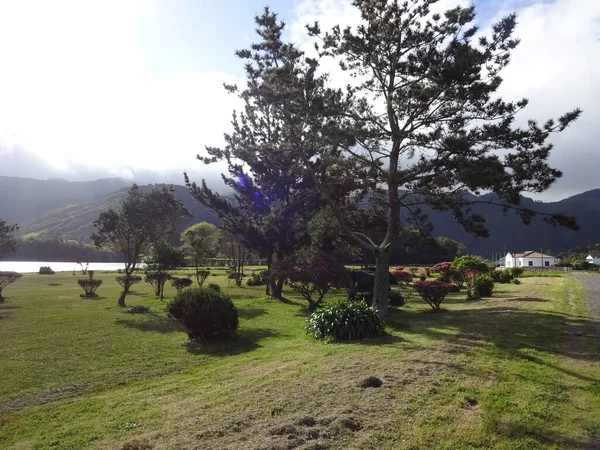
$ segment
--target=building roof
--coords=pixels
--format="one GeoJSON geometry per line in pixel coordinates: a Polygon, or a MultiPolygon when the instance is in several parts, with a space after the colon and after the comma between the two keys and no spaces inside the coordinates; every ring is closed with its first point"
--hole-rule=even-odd
{"type": "Polygon", "coordinates": [[[531,258],[555,258],[554,256],[532,251],[525,251],[527,252],[511,254],[514,256],[512,257],[521,258],[526,258],[524,257],[531,258]]]}
{"type": "Polygon", "coordinates": [[[590,256],[595,259],[596,259],[600,258],[600,254],[596,253],[591,253],[587,256],[590,256]]]}

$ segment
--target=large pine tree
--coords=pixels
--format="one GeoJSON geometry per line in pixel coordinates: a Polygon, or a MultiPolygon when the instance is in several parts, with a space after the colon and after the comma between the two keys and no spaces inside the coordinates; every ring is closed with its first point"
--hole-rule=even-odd
{"type": "MultiPolygon", "coordinates": [[[[474,7],[458,7],[441,14],[434,14],[429,10],[436,0],[354,0],[353,5],[359,9],[362,21],[358,27],[342,29],[338,27],[322,34],[318,24],[308,27],[310,33],[319,38],[321,56],[329,55],[339,59],[342,69],[356,76],[358,84],[348,89],[355,105],[339,111],[340,118],[354,120],[359,144],[326,155],[313,167],[320,176],[313,178],[322,196],[334,212],[341,230],[358,245],[375,254],[377,271],[374,291],[381,317],[386,316],[388,301],[388,253],[406,222],[401,223],[401,217],[411,217],[421,223],[420,205],[427,205],[440,210],[450,210],[467,231],[483,236],[487,234],[484,218],[472,211],[474,197],[466,193],[493,192],[499,207],[516,211],[527,224],[537,212],[520,206],[520,194],[524,192],[543,193],[562,173],[546,163],[552,147],[548,140],[553,133],[561,132],[581,114],[578,109],[541,125],[531,120],[524,126],[517,125],[516,115],[528,105],[528,100],[504,101],[496,94],[502,82],[500,74],[509,62],[511,53],[519,43],[513,36],[517,16],[509,15],[495,24],[487,35],[478,37],[474,7]],[[385,224],[385,233],[381,237],[356,228],[346,214],[350,202],[357,206],[368,202],[385,224]],[[347,168],[360,168],[362,176],[357,178],[356,171],[347,168]],[[345,186],[359,185],[341,193],[345,181],[345,186]]],[[[559,214],[543,216],[548,223],[576,227],[574,220],[559,214]]]]}
{"type": "MultiPolygon", "coordinates": [[[[225,86],[229,91],[240,96],[244,103],[243,111],[234,113],[232,121],[233,131],[225,135],[226,144],[224,148],[206,148],[207,156],[197,156],[207,164],[223,161],[227,163],[228,173],[222,176],[225,183],[233,189],[235,199],[231,201],[213,191],[204,181],[198,186],[185,177],[192,196],[219,215],[226,230],[242,237],[247,244],[266,258],[269,266],[288,257],[299,248],[307,237],[307,223],[322,203],[314,184],[314,178],[307,170],[312,162],[331,145],[328,135],[333,134],[346,145],[353,144],[351,135],[340,136],[337,119],[340,103],[345,100],[339,92],[326,88],[327,77],[317,74],[318,60],[308,58],[292,44],[282,42],[283,24],[267,7],[263,14],[255,18],[260,41],[247,50],[240,50],[236,54],[244,63],[247,80],[245,88],[240,90],[235,86],[225,86]]],[[[284,280],[271,278],[271,295],[280,298],[284,280]]]]}

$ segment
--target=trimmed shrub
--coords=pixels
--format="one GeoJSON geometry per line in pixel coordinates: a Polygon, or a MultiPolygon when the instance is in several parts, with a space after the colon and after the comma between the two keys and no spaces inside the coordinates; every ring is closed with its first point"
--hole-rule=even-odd
{"type": "Polygon", "coordinates": [[[308,307],[310,311],[314,311],[332,287],[341,283],[345,276],[345,269],[341,263],[321,253],[299,252],[294,258],[278,262],[274,267],[274,274],[279,277],[286,279],[288,285],[308,302],[308,307]]]}
{"type": "Polygon", "coordinates": [[[5,287],[13,283],[23,276],[21,273],[14,272],[10,271],[0,271],[0,303],[4,302],[4,299],[2,295],[2,292],[5,287]]]}
{"type": "Polygon", "coordinates": [[[50,275],[56,274],[54,273],[56,272],[52,270],[51,267],[47,266],[41,266],[39,270],[39,274],[50,275]]]}
{"type": "Polygon", "coordinates": [[[457,293],[461,291],[461,287],[457,285],[453,284],[452,285],[450,292],[455,293],[457,293]]]}
{"type": "Polygon", "coordinates": [[[81,279],[77,280],[79,286],[84,289],[85,293],[82,297],[96,297],[97,295],[95,293],[102,283],[102,280],[97,280],[90,278],[88,279],[81,279]]]}
{"type": "Polygon", "coordinates": [[[481,274],[476,277],[475,281],[476,289],[481,297],[491,297],[493,291],[494,285],[494,281],[490,276],[486,275],[481,275],[481,274]]]}
{"type": "Polygon", "coordinates": [[[196,274],[197,281],[200,287],[202,287],[207,278],[211,275],[211,273],[208,269],[204,268],[206,269],[198,270],[196,274]]]}
{"type": "Polygon", "coordinates": [[[172,277],[171,280],[171,285],[176,288],[177,292],[181,292],[184,288],[190,287],[193,283],[194,282],[190,279],[192,278],[182,277],[180,278],[176,277],[172,277]]]}
{"type": "Polygon", "coordinates": [[[166,282],[171,278],[170,274],[166,272],[147,272],[145,278],[145,282],[151,284],[156,296],[162,300],[164,292],[164,286],[166,282]]]}
{"type": "Polygon", "coordinates": [[[398,284],[404,284],[412,282],[413,278],[413,274],[407,271],[401,270],[395,270],[398,268],[394,268],[392,272],[392,274],[395,278],[396,279],[398,284]]]}
{"type": "Polygon", "coordinates": [[[420,272],[418,276],[421,281],[425,281],[427,278],[427,274],[426,276],[425,272],[420,272]]]}
{"type": "Polygon", "coordinates": [[[520,267],[516,267],[512,268],[506,269],[508,271],[512,278],[518,278],[524,273],[525,269],[526,268],[520,267]]]}
{"type": "Polygon", "coordinates": [[[455,258],[451,265],[451,267],[458,270],[464,274],[468,272],[473,271],[480,273],[488,273],[489,267],[487,264],[483,263],[480,257],[473,255],[464,255],[459,257],[455,258]]]}
{"type": "Polygon", "coordinates": [[[439,309],[442,302],[451,290],[453,285],[439,280],[434,280],[432,281],[418,281],[413,283],[413,287],[426,303],[435,310],[439,309]]]}
{"type": "Polygon", "coordinates": [[[219,292],[221,292],[221,286],[219,284],[211,283],[209,285],[208,283],[207,289],[210,289],[219,292]]]}
{"type": "Polygon", "coordinates": [[[424,272],[427,278],[431,277],[431,269],[429,268],[424,268],[424,272]]]}
{"type": "Polygon", "coordinates": [[[349,300],[342,300],[324,304],[311,314],[308,320],[307,332],[317,339],[329,341],[342,341],[357,340],[382,335],[385,326],[379,317],[376,309],[370,307],[365,303],[361,301],[357,302],[349,300]]]}
{"type": "Polygon", "coordinates": [[[187,330],[190,339],[214,340],[223,338],[229,335],[238,328],[239,323],[237,310],[230,297],[214,289],[204,288],[190,288],[181,292],[168,304],[167,309],[170,315],[184,325],[187,330]]]}
{"type": "Polygon", "coordinates": [[[521,283],[522,282],[518,279],[514,279],[510,281],[512,282],[511,283],[516,285],[520,285],[521,283]]]}
{"type": "MultiPolygon", "coordinates": [[[[130,286],[134,284],[139,283],[142,279],[141,277],[136,275],[132,275],[131,277],[130,275],[130,286]]],[[[115,279],[120,286],[124,288],[126,280],[126,276],[117,276],[115,279]]]]}
{"type": "Polygon", "coordinates": [[[401,293],[397,291],[390,291],[388,295],[389,303],[392,306],[402,306],[406,304],[406,300],[402,294],[403,293],[401,293]]]}

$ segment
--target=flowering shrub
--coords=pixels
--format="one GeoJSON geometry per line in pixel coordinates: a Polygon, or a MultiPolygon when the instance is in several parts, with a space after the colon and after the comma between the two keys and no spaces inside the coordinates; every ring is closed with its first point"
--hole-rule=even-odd
{"type": "Polygon", "coordinates": [[[395,267],[392,271],[392,274],[396,279],[399,284],[408,283],[412,282],[413,278],[413,275],[409,272],[403,270],[399,270],[398,271],[399,267],[395,267]]]}
{"type": "Polygon", "coordinates": [[[478,274],[476,271],[472,270],[464,273],[464,278],[466,282],[466,296],[467,300],[473,300],[480,299],[481,297],[478,291],[476,282],[478,274]]]}
{"type": "Polygon", "coordinates": [[[453,271],[451,267],[452,262],[440,262],[430,268],[430,272],[440,274],[440,280],[446,282],[451,282],[451,275],[453,271]]]}
{"type": "Polygon", "coordinates": [[[414,288],[428,305],[432,307],[432,309],[436,310],[440,309],[440,305],[451,290],[453,286],[451,283],[447,283],[439,280],[434,280],[432,281],[417,281],[412,284],[414,288]]]}

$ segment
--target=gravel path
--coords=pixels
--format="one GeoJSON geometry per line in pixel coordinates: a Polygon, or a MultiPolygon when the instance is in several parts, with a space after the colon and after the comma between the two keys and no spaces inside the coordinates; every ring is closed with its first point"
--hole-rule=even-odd
{"type": "Polygon", "coordinates": [[[574,278],[582,285],[585,291],[586,295],[586,305],[593,315],[595,319],[600,320],[600,276],[571,276],[574,278]]]}

